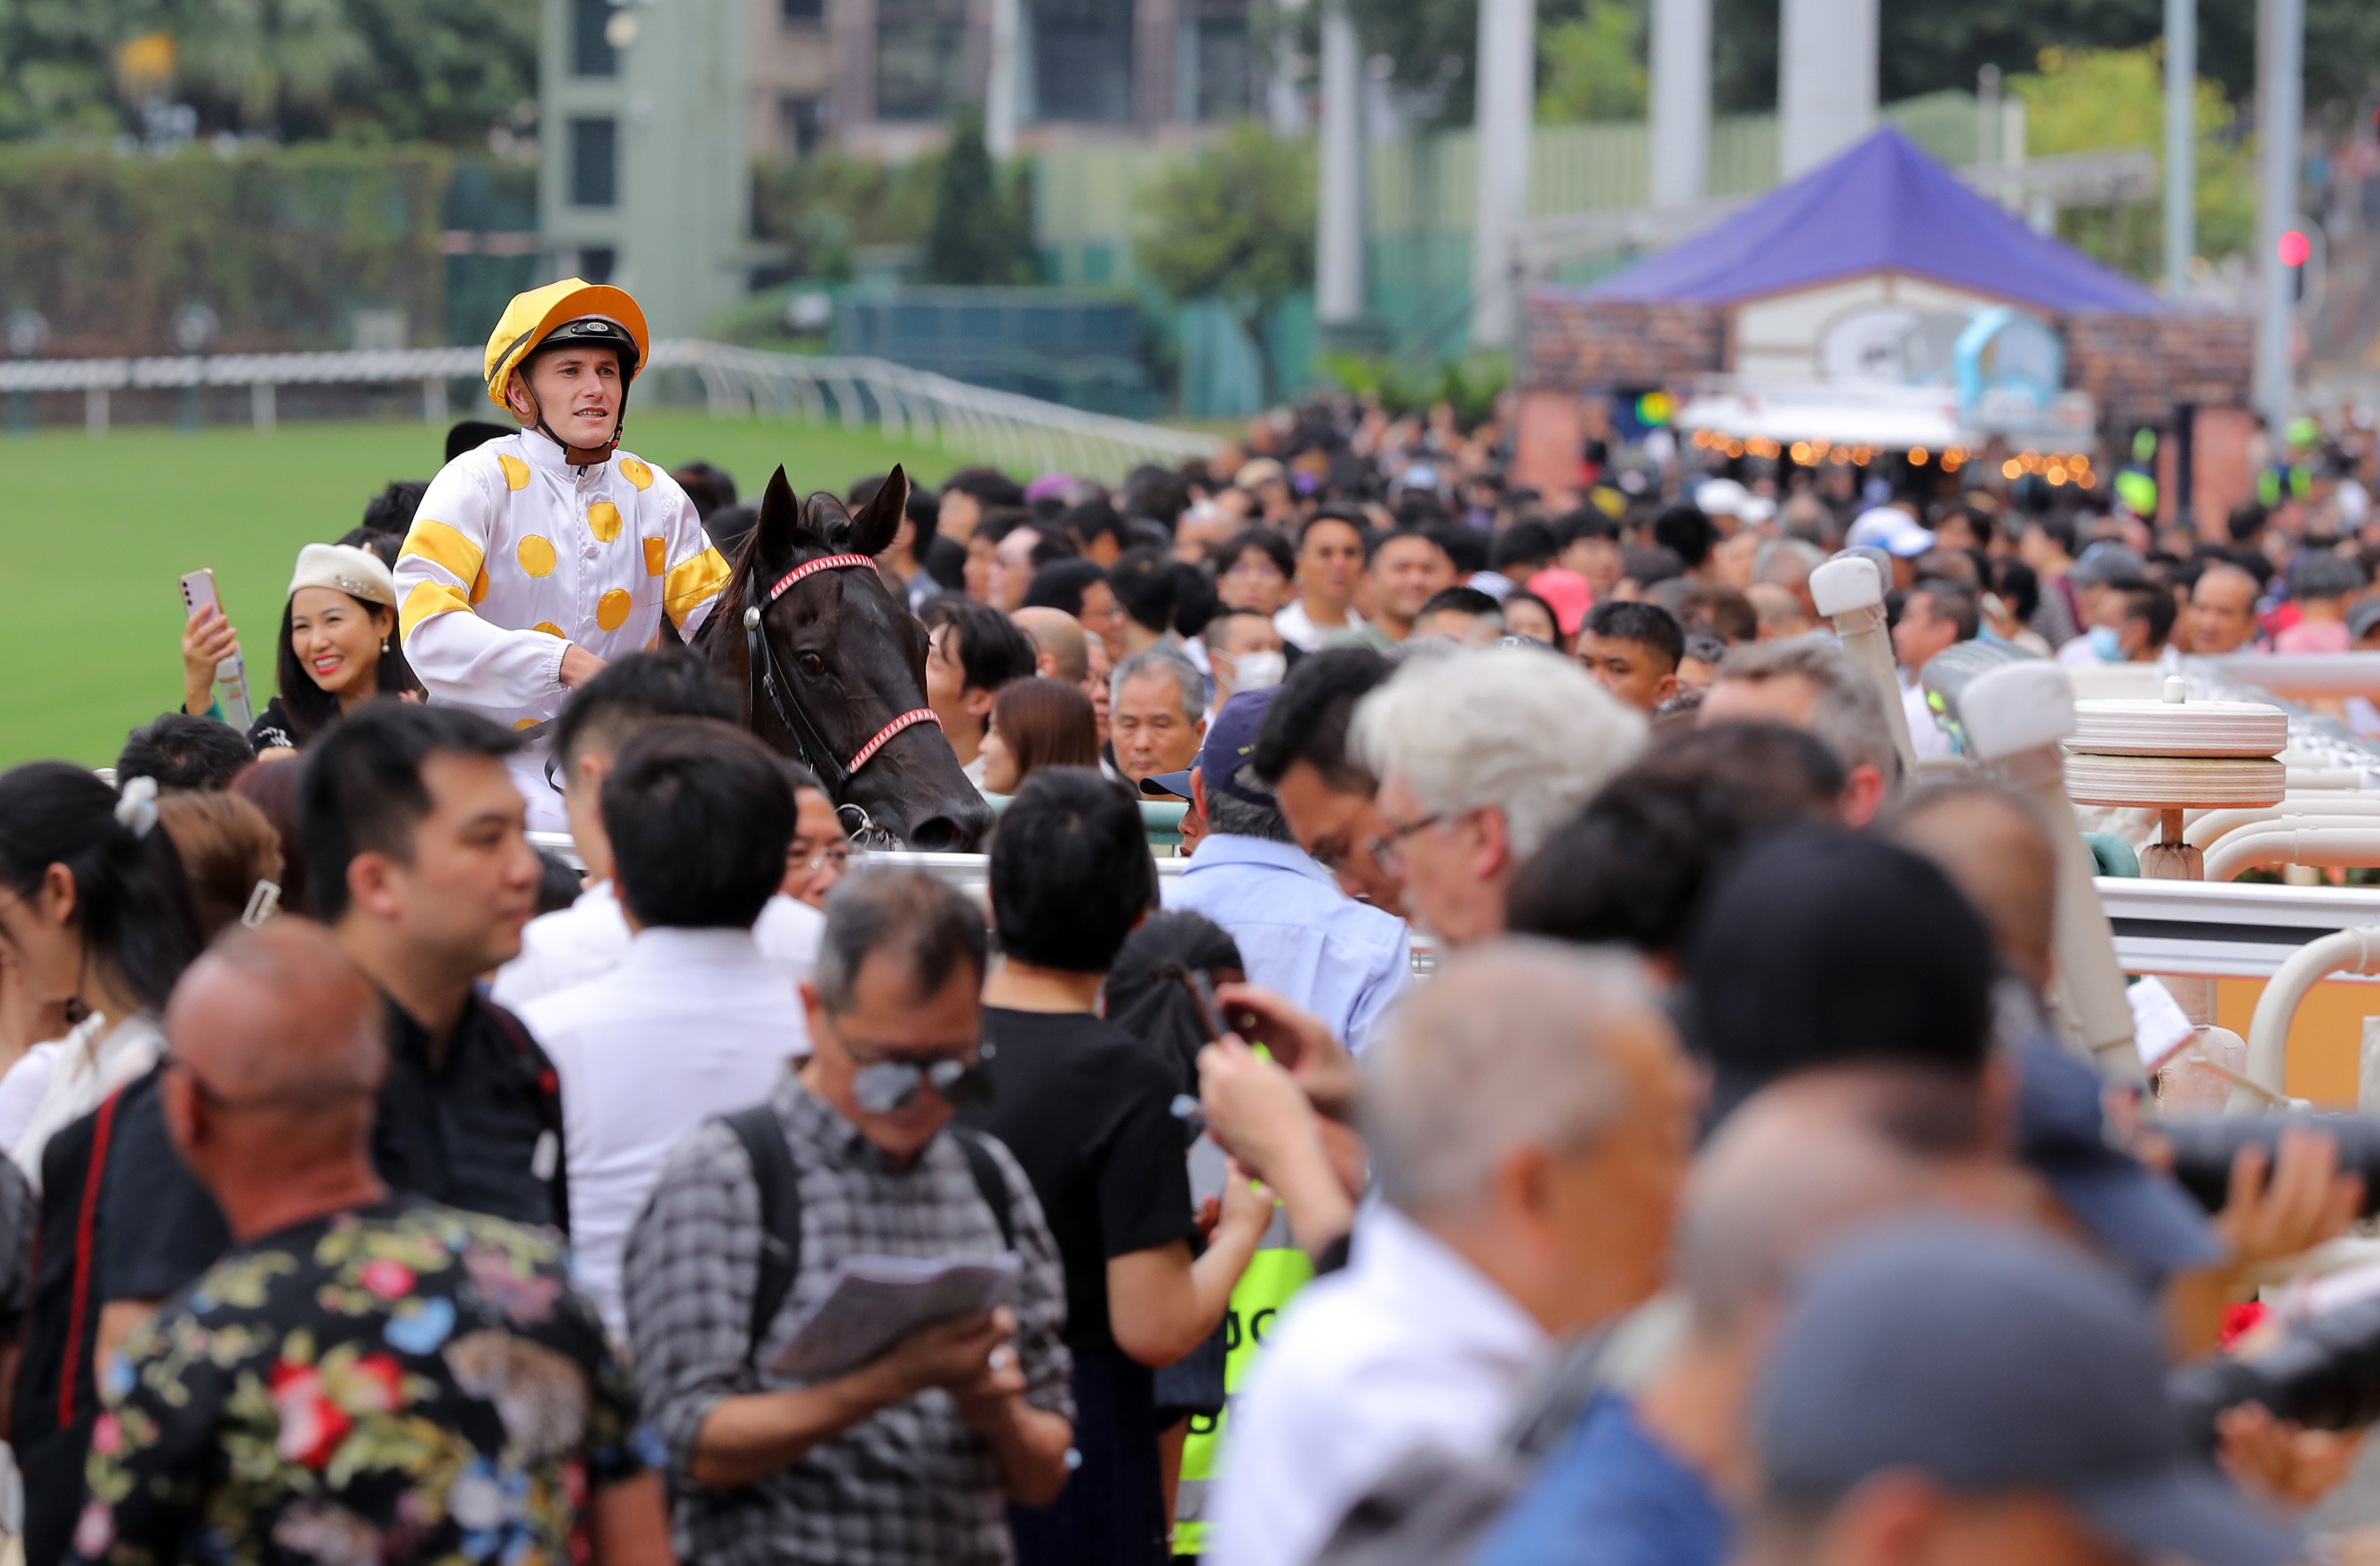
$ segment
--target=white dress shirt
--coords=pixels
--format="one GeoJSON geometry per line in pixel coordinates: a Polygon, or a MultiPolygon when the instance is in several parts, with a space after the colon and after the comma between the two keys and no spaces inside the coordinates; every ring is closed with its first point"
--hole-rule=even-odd
{"type": "MultiPolygon", "coordinates": [[[[569,907],[536,917],[524,928],[522,953],[499,969],[490,993],[496,1003],[517,1012],[534,1000],[588,981],[616,969],[630,949],[630,932],[613,882],[608,879],[589,885],[569,907]]],[[[796,984],[809,978],[825,919],[819,911],[781,893],[772,897],[750,933],[764,958],[796,984]]]]}
{"type": "Polygon", "coordinates": [[[1217,1566],[1301,1566],[1317,1553],[1349,1508],[1402,1457],[1425,1447],[1464,1457],[1491,1451],[1548,1340],[1534,1318],[1454,1250],[1393,1208],[1374,1203],[1358,1217],[1349,1269],[1314,1283],[1297,1297],[1268,1341],[1228,1414],[1206,1558],[1217,1566]]]}
{"type": "Polygon", "coordinates": [[[1273,616],[1273,625],[1285,641],[1307,652],[1320,650],[1332,639],[1364,628],[1366,622],[1351,607],[1345,611],[1346,621],[1343,625],[1325,627],[1315,624],[1304,599],[1293,601],[1273,616]]]}
{"type": "Polygon", "coordinates": [[[655,928],[637,933],[617,966],[593,980],[541,997],[522,1009],[522,1018],[553,1062],[560,1083],[572,1220],[572,1269],[616,1338],[626,1341],[619,1268],[627,1235],[675,1143],[704,1121],[764,1100],[793,1062],[810,1052],[803,1013],[792,982],[745,930],[655,928]]]}
{"type": "Polygon", "coordinates": [[[1915,755],[1920,759],[1954,757],[1957,753],[1956,745],[1948,732],[1944,730],[1927,703],[1922,679],[1910,677],[1904,671],[1900,682],[1901,698],[1915,755]]]}

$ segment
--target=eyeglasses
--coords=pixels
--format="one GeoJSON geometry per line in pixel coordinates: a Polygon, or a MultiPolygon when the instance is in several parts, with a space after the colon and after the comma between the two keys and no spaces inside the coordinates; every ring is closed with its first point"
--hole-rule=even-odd
{"type": "Polygon", "coordinates": [[[808,873],[815,873],[831,865],[839,874],[846,868],[851,851],[846,842],[832,842],[807,850],[798,840],[793,845],[789,857],[795,866],[808,873]]]}
{"type": "Polygon", "coordinates": [[[862,1111],[873,1114],[892,1114],[909,1106],[927,1086],[951,1106],[988,1103],[992,1099],[991,1083],[980,1064],[994,1053],[990,1040],[984,1041],[973,1059],[953,1056],[932,1059],[870,1059],[875,1052],[856,1049],[850,1041],[837,1038],[838,1045],[857,1068],[853,1076],[853,1098],[862,1111]]]}
{"type": "Polygon", "coordinates": [[[1402,861],[1402,842],[1413,834],[1440,823],[1444,818],[1443,813],[1434,812],[1411,822],[1396,826],[1387,832],[1367,837],[1366,845],[1379,864],[1393,874],[1400,870],[1402,861]]]}

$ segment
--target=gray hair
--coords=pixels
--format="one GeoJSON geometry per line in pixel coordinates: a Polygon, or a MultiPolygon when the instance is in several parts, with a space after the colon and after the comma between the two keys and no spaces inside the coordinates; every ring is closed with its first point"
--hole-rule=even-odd
{"type": "Polygon", "coordinates": [[[979,982],[987,970],[989,940],[984,916],[960,892],[924,871],[894,868],[864,869],[844,879],[829,894],[813,977],[822,1007],[831,1014],[845,1014],[854,1002],[856,981],[868,956],[887,952],[905,965],[918,998],[938,994],[965,964],[979,982]]]}
{"type": "Polygon", "coordinates": [[[1889,786],[1900,782],[1900,762],[1883,699],[1875,684],[1830,632],[1815,631],[1798,637],[1737,646],[1730,650],[1716,673],[1715,681],[1740,680],[1755,683],[1793,675],[1808,681],[1818,693],[1811,713],[1810,731],[1833,749],[1847,768],[1866,765],[1876,768],[1889,786]]]}
{"type": "Polygon", "coordinates": [[[1351,750],[1380,779],[1395,772],[1428,811],[1448,814],[1486,807],[1500,810],[1513,857],[1524,858],[1644,747],[1647,729],[1643,716],[1616,700],[1576,663],[1534,648],[1491,647],[1412,659],[1360,702],[1351,727],[1351,750]]]}
{"type": "Polygon", "coordinates": [[[1111,700],[1120,705],[1126,682],[1155,673],[1172,680],[1177,689],[1177,701],[1186,720],[1194,725],[1206,714],[1208,689],[1206,677],[1183,655],[1168,648],[1153,648],[1129,657],[1114,667],[1111,676],[1111,700]]]}
{"type": "Polygon", "coordinates": [[[1755,581],[1791,588],[1806,581],[1811,572],[1825,562],[1826,555],[1815,545],[1795,537],[1765,540],[1755,552],[1753,575],[1755,581]]]}
{"type": "Polygon", "coordinates": [[[1613,1038],[1625,1027],[1666,1029],[1652,984],[1640,959],[1615,948],[1589,949],[1547,940],[1508,936],[1451,955],[1433,981],[1407,992],[1386,1034],[1363,1058],[1362,1119],[1383,1197],[1406,1213],[1459,1210],[1487,1196],[1500,1163],[1524,1145],[1581,1151],[1637,1109],[1625,1072],[1612,1057],[1613,1038]]]}
{"type": "MultiPolygon", "coordinates": [[[[1295,840],[1280,810],[1274,806],[1254,804],[1215,788],[1212,780],[1206,780],[1206,826],[1209,833],[1242,836],[1291,844],[1295,840]]],[[[1251,764],[1243,764],[1235,775],[1240,785],[1262,791],[1263,785],[1255,781],[1251,764]]]]}

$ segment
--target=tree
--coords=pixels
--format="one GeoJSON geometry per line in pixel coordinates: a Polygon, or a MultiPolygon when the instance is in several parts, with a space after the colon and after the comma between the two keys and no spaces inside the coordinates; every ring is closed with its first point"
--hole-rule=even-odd
{"type": "Polygon", "coordinates": [[[1537,117],[1547,123],[1641,119],[1647,110],[1648,82],[1644,56],[1643,18],[1626,0],[1589,0],[1584,15],[1553,25],[1539,36],[1540,75],[1537,117]]]}
{"type": "Polygon", "coordinates": [[[1026,284],[1038,280],[1038,266],[1032,248],[1029,206],[1021,174],[1004,181],[988,152],[980,111],[968,107],[954,120],[950,142],[941,162],[931,225],[926,241],[920,276],[927,283],[972,285],[1026,284]]]}
{"type": "Polygon", "coordinates": [[[1138,204],[1148,225],[1135,246],[1140,270],[1174,301],[1217,300],[1230,310],[1251,339],[1258,357],[1268,403],[1280,395],[1279,373],[1263,332],[1267,320],[1283,298],[1312,282],[1317,180],[1309,144],[1281,141],[1253,122],[1233,126],[1222,141],[1172,168],[1142,192],[1138,204]]]}

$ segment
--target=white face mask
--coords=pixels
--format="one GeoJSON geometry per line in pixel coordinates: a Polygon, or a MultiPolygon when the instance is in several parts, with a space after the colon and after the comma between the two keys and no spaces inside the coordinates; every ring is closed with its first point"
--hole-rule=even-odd
{"type": "Polygon", "coordinates": [[[1233,687],[1235,692],[1268,688],[1280,684],[1286,672],[1286,655],[1281,651],[1259,650],[1241,655],[1235,660],[1233,687]]]}

